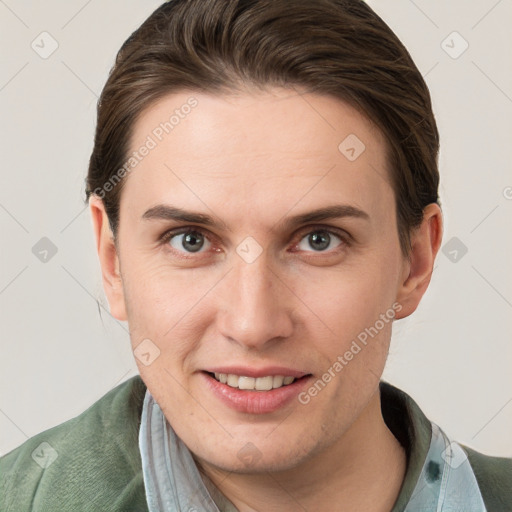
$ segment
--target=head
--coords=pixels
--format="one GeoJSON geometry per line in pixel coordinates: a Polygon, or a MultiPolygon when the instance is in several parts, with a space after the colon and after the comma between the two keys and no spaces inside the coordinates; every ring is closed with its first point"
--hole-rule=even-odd
{"type": "Polygon", "coordinates": [[[87,179],[87,198],[90,203],[106,293],[113,317],[129,322],[131,342],[142,377],[176,432],[200,460],[231,471],[259,471],[292,468],[328,448],[364,417],[376,394],[388,351],[393,321],[413,313],[426,289],[441,239],[441,215],[438,203],[438,136],[428,89],[406,49],[388,27],[363,1],[349,0],[288,1],[264,0],[229,2],[221,0],[176,0],[161,5],[123,45],[100,98],[96,136],[87,179]],[[270,412],[231,408],[210,389],[211,373],[227,368],[261,369],[305,375],[299,396],[270,412]],[[250,468],[243,451],[252,450],[250,468]]]}

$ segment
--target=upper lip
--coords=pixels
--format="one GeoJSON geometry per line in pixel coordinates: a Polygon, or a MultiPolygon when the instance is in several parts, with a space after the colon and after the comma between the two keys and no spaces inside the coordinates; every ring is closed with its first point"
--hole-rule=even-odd
{"type": "Polygon", "coordinates": [[[216,367],[211,367],[204,370],[204,371],[214,373],[232,374],[240,376],[244,376],[256,378],[260,377],[281,375],[282,376],[291,376],[297,378],[297,379],[309,374],[307,372],[303,372],[295,369],[278,366],[271,366],[259,368],[243,366],[220,366],[216,367]]]}

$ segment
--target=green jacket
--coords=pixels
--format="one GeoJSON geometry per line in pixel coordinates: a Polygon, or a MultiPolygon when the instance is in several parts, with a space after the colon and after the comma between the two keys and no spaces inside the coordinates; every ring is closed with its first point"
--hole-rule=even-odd
{"type": "MultiPolygon", "coordinates": [[[[118,511],[127,512],[134,511],[141,512],[149,510],[146,501],[138,437],[142,408],[146,387],[138,375],[113,389],[79,416],[35,436],[0,459],[0,512],[118,511]]],[[[381,386],[383,416],[390,429],[405,447],[408,454],[408,468],[398,499],[392,512],[403,511],[409,502],[423,465],[430,444],[431,424],[416,404],[407,394],[383,382],[381,386]]],[[[485,456],[463,446],[473,470],[488,512],[512,512],[512,459],[485,456]]]]}

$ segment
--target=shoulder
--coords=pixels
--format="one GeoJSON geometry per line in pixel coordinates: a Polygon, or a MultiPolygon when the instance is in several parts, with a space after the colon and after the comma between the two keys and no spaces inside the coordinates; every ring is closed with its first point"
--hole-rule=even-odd
{"type": "Polygon", "coordinates": [[[101,510],[106,503],[109,510],[145,510],[145,499],[140,454],[138,448],[138,434],[142,404],[146,388],[140,377],[136,376],[116,387],[78,416],[31,438],[17,448],[0,458],[0,510],[7,511],[94,510],[101,510]]]}
{"type": "Polygon", "coordinates": [[[482,454],[466,446],[461,445],[467,456],[476,478],[487,509],[490,512],[512,511],[512,458],[495,457],[482,454]]]}
{"type": "MultiPolygon", "coordinates": [[[[387,425],[406,450],[408,458],[408,467],[401,491],[394,510],[419,510],[418,505],[422,500],[427,504],[443,495],[443,500],[449,499],[444,503],[446,510],[462,510],[460,501],[468,500],[466,504],[473,503],[472,498],[479,502],[483,501],[488,512],[512,512],[512,458],[495,457],[482,454],[462,444],[453,441],[434,423],[429,420],[416,403],[409,395],[388,383],[380,382],[382,413],[387,425]],[[447,446],[457,446],[453,466],[446,457],[447,446]],[[449,469],[460,467],[462,471],[453,472],[449,469]],[[437,495],[433,495],[434,484],[437,485],[437,495]],[[414,508],[406,508],[412,506],[414,498],[414,508]],[[479,494],[478,498],[473,494],[479,494]]],[[[473,510],[470,505],[463,510],[473,510]]],[[[427,505],[421,510],[430,510],[427,505]]]]}

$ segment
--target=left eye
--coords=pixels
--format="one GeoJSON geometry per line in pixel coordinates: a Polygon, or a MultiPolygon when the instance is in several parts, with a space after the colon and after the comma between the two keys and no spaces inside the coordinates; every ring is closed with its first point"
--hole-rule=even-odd
{"type": "Polygon", "coordinates": [[[341,237],[333,233],[326,230],[316,230],[311,232],[302,238],[297,247],[301,250],[309,251],[311,249],[316,252],[325,252],[326,249],[333,249],[344,243],[341,237]],[[333,240],[339,242],[334,247],[332,246],[333,240]]]}
{"type": "Polygon", "coordinates": [[[168,242],[171,247],[179,251],[183,251],[191,253],[198,253],[203,247],[209,248],[210,241],[201,232],[193,230],[189,230],[184,232],[174,234],[169,237],[168,242]]]}

